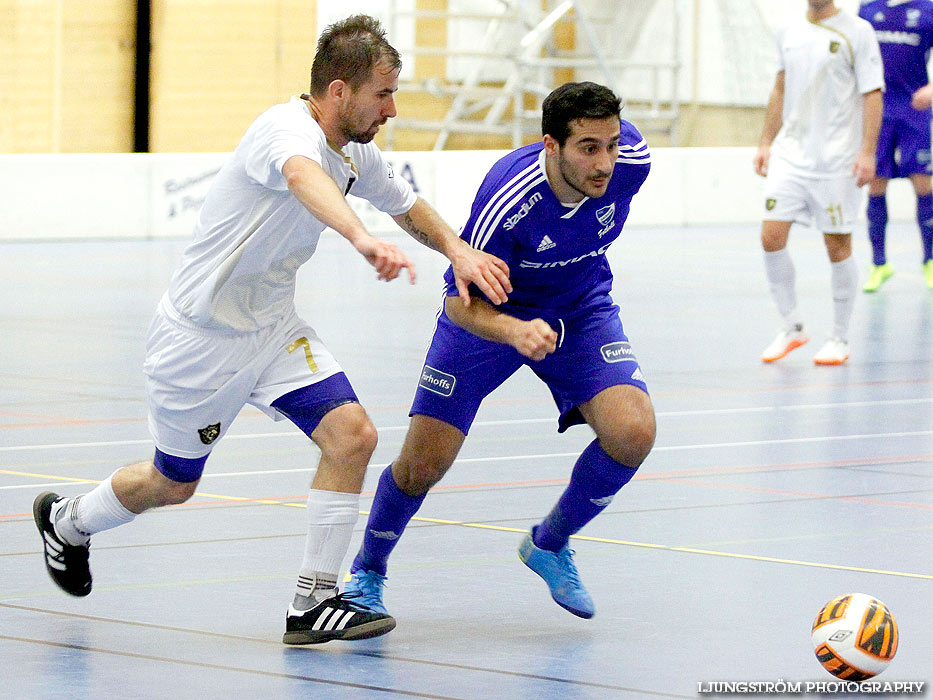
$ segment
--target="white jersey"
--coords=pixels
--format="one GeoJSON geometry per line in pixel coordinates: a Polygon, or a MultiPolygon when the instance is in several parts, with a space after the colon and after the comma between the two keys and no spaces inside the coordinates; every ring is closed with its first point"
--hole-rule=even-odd
{"type": "Polygon", "coordinates": [[[250,126],[233,155],[216,176],[200,211],[193,237],[171,282],[165,298],[178,313],[197,326],[222,330],[251,331],[267,327],[293,311],[297,269],[312,256],[324,227],[289,191],[281,168],[292,155],[304,156],[320,164],[341,190],[367,199],[379,209],[391,215],[403,214],[413,206],[417,197],[406,179],[395,176],[375,144],[348,143],[344,153],[329,143],[305,101],[295,97],[288,102],[271,107],[250,126]]]}
{"type": "Polygon", "coordinates": [[[777,32],[779,70],[785,71],[785,89],[783,107],[783,125],[774,142],[772,156],[782,159],[797,173],[814,177],[833,177],[851,174],[862,140],[863,95],[884,87],[883,67],[878,44],[872,27],[868,22],[845,11],[840,11],[831,18],[811,23],[805,17],[792,22],[777,32]]]}

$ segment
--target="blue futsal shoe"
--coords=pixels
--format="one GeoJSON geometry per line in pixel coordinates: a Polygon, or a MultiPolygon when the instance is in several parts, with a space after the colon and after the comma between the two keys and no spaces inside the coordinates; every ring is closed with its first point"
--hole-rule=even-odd
{"type": "Polygon", "coordinates": [[[545,581],[555,602],[573,614],[586,619],[593,617],[595,610],[592,599],[581,582],[573,558],[574,551],[567,546],[556,552],[540,549],[534,543],[531,530],[521,543],[518,552],[522,561],[545,581]]]}
{"type": "Polygon", "coordinates": [[[388,614],[383,602],[383,591],[387,577],[372,571],[362,569],[349,573],[349,578],[345,584],[343,595],[348,598],[374,612],[386,615],[388,614]]]}

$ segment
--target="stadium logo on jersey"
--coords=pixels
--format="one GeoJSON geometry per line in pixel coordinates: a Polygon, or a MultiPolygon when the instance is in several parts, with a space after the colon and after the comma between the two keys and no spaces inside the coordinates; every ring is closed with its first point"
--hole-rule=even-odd
{"type": "Polygon", "coordinates": [[[451,396],[455,385],[456,379],[453,375],[448,374],[427,365],[425,365],[419,382],[419,386],[434,393],[447,397],[451,396]]]}
{"type": "Polygon", "coordinates": [[[831,41],[829,46],[830,52],[834,54],[837,53],[841,45],[839,41],[831,41]]]}
{"type": "Polygon", "coordinates": [[[774,209],[776,205],[776,199],[772,198],[767,198],[765,204],[767,212],[768,211],[770,211],[774,209]]]}
{"type": "Polygon", "coordinates": [[[506,230],[510,230],[523,218],[529,213],[535,204],[543,199],[542,194],[536,191],[528,200],[524,202],[516,213],[507,218],[503,226],[506,230]]]}
{"type": "Polygon", "coordinates": [[[206,445],[210,444],[219,436],[221,423],[218,423],[206,426],[207,427],[197,430],[201,442],[206,445]]]}
{"type": "Polygon", "coordinates": [[[542,252],[549,249],[556,247],[556,244],[550,239],[548,235],[545,235],[540,242],[539,246],[537,248],[537,252],[542,252]]]}
{"type": "Polygon", "coordinates": [[[576,263],[591,257],[597,257],[603,255],[611,243],[607,243],[599,248],[579,256],[566,260],[542,263],[533,261],[523,260],[519,263],[521,268],[546,269],[560,267],[564,267],[571,264],[576,263]]]}
{"type": "Polygon", "coordinates": [[[629,343],[624,341],[620,341],[601,346],[600,351],[604,360],[608,363],[613,363],[627,361],[636,362],[636,359],[629,343]]]}
{"type": "Polygon", "coordinates": [[[597,233],[600,238],[611,230],[614,226],[615,202],[596,211],[595,214],[599,222],[604,227],[597,233]]]}

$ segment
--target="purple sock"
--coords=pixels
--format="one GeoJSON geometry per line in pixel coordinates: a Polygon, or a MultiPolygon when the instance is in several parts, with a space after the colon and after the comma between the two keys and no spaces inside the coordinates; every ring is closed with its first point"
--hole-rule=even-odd
{"type": "Polygon", "coordinates": [[[886,202],[886,195],[870,195],[868,199],[867,214],[869,236],[872,248],[874,265],[882,265],[886,263],[885,246],[885,239],[888,216],[886,202]]]}
{"type": "Polygon", "coordinates": [[[363,569],[386,575],[388,558],[408,523],[420,507],[426,494],[419,497],[411,497],[399,489],[393,477],[391,465],[381,474],[374,500],[369,516],[362,545],[350,568],[351,573],[363,569]]]}
{"type": "Polygon", "coordinates": [[[923,261],[925,262],[933,258],[933,194],[918,197],[917,202],[918,221],[921,233],[923,249],[923,261]]]}
{"type": "Polygon", "coordinates": [[[568,543],[570,536],[577,532],[600,513],[611,501],[613,497],[634,475],[637,469],[615,462],[599,445],[598,440],[594,440],[583,452],[576,462],[568,485],[550,514],[534,530],[533,538],[536,546],[549,551],[559,551],[568,543]]]}

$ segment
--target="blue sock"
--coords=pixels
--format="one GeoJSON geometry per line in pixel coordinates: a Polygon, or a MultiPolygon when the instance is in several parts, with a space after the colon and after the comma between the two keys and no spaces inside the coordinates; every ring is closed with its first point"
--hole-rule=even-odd
{"type": "Polygon", "coordinates": [[[420,507],[426,494],[419,497],[411,497],[399,489],[393,477],[391,464],[381,475],[366,527],[362,545],[350,568],[351,573],[363,569],[386,575],[388,558],[408,523],[420,507]]]}
{"type": "Polygon", "coordinates": [[[885,248],[885,238],[888,215],[886,201],[886,195],[869,195],[867,209],[868,231],[873,253],[873,265],[884,265],[886,261],[885,248]]]}
{"type": "Polygon", "coordinates": [[[611,501],[613,497],[634,475],[637,469],[615,462],[600,446],[595,439],[583,452],[577,461],[571,475],[570,482],[552,511],[534,531],[533,537],[536,547],[551,551],[559,551],[568,543],[570,536],[577,532],[599,514],[611,501]]]}
{"type": "Polygon", "coordinates": [[[933,194],[918,197],[917,202],[918,221],[921,233],[923,248],[923,261],[925,262],[933,258],[933,194]]]}

